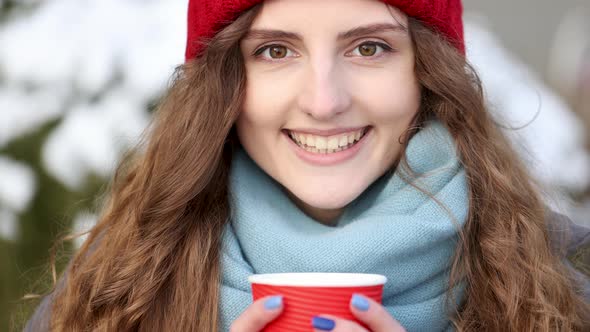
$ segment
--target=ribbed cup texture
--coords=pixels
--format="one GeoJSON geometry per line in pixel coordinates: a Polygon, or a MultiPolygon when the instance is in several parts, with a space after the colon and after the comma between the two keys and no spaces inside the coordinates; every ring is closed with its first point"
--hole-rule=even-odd
{"type": "Polygon", "coordinates": [[[337,316],[344,319],[355,321],[366,328],[368,327],[355,319],[350,310],[349,305],[351,298],[354,293],[359,293],[376,301],[381,304],[383,289],[383,285],[355,287],[313,287],[291,286],[276,286],[252,283],[252,291],[254,301],[265,296],[278,294],[283,295],[284,310],[278,318],[266,326],[263,332],[309,332],[314,330],[311,324],[313,316],[323,314],[328,314],[337,316]]]}

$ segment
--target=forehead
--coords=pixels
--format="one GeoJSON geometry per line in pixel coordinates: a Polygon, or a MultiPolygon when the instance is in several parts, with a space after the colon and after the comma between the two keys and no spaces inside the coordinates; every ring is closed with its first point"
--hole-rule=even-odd
{"type": "Polygon", "coordinates": [[[298,31],[303,33],[310,29],[330,32],[335,29],[339,30],[343,27],[355,26],[378,23],[392,23],[407,27],[407,16],[396,8],[377,0],[267,0],[262,3],[262,8],[252,25],[251,29],[279,28],[292,31],[298,31]]]}

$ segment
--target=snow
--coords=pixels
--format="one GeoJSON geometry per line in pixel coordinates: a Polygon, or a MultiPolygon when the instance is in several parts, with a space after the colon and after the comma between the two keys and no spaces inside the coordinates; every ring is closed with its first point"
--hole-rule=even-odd
{"type": "Polygon", "coordinates": [[[4,207],[14,211],[21,212],[27,208],[33,197],[36,189],[36,181],[34,171],[28,166],[18,162],[2,156],[0,156],[0,208],[4,207]]]}
{"type": "Polygon", "coordinates": [[[144,111],[142,103],[118,91],[93,104],[86,103],[75,106],[67,115],[64,120],[50,135],[46,140],[42,154],[42,160],[47,170],[69,188],[74,190],[82,187],[88,175],[93,174],[106,178],[114,171],[117,162],[124,150],[135,142],[149,121],[148,114],[144,111]]]}
{"type": "MultiPolygon", "coordinates": [[[[77,234],[89,231],[96,223],[98,217],[94,214],[87,211],[81,211],[75,216],[73,224],[73,233],[77,234]]],[[[74,244],[78,249],[84,242],[88,236],[87,234],[74,238],[74,244]]]]}
{"type": "Polygon", "coordinates": [[[18,234],[17,213],[22,212],[28,207],[34,196],[36,188],[36,180],[34,172],[28,166],[13,160],[6,157],[0,156],[0,238],[8,240],[15,240],[18,234]]]}
{"type": "Polygon", "coordinates": [[[9,85],[0,87],[0,146],[52,119],[63,116],[63,120],[48,139],[43,148],[43,160],[48,171],[71,189],[81,188],[87,174],[109,175],[125,147],[130,146],[149,120],[144,106],[163,92],[175,67],[184,61],[185,21],[177,18],[185,16],[186,1],[111,0],[91,1],[67,0],[54,0],[42,3],[29,17],[14,19],[0,29],[0,45],[11,45],[0,49],[0,67],[9,85]],[[28,92],[26,86],[35,86],[35,93],[28,92]]]}
{"type": "Polygon", "coordinates": [[[130,85],[139,87],[138,91],[148,94],[152,94],[162,88],[163,78],[170,74],[175,65],[183,61],[184,38],[186,1],[112,0],[89,1],[71,0],[54,0],[45,2],[28,17],[13,20],[0,29],[0,45],[11,45],[0,49],[1,67],[8,80],[27,81],[45,84],[50,84],[74,80],[80,83],[83,91],[96,92],[103,88],[113,73],[114,68],[121,70],[130,85]]]}
{"type": "Polygon", "coordinates": [[[56,84],[55,86],[40,90],[28,92],[13,85],[0,86],[0,148],[12,140],[36,129],[41,125],[62,115],[61,104],[67,93],[63,85],[56,84]]]}
{"type": "Polygon", "coordinates": [[[485,94],[497,122],[508,128],[524,128],[516,130],[508,129],[503,131],[514,141],[518,151],[529,166],[532,173],[543,183],[551,187],[567,189],[574,192],[581,191],[590,184],[590,157],[584,147],[585,133],[582,123],[563,101],[553,92],[526,66],[504,48],[499,40],[484,26],[466,20],[465,30],[468,60],[473,64],[483,81],[485,94]]]}
{"type": "Polygon", "coordinates": [[[0,209],[0,238],[11,241],[14,241],[18,236],[18,229],[17,216],[12,212],[8,210],[0,209]]]}

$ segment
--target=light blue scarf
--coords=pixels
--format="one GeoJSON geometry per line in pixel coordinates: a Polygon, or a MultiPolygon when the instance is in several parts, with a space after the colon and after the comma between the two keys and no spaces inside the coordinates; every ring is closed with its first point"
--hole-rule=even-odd
{"type": "MultiPolygon", "coordinates": [[[[232,218],[225,230],[223,240],[221,299],[220,303],[222,330],[227,332],[231,324],[253,301],[247,276],[257,273],[304,272],[341,272],[374,273],[385,275],[389,281],[384,285],[383,306],[409,331],[432,331],[451,330],[450,321],[444,310],[444,296],[447,290],[449,266],[458,238],[457,229],[448,213],[429,197],[406,183],[400,176],[401,168],[391,175],[382,176],[346,208],[336,227],[324,225],[307,216],[286,195],[283,188],[254,163],[242,149],[234,157],[230,178],[232,218]]],[[[440,123],[432,122],[419,131],[410,141],[407,151],[408,163],[416,173],[423,174],[417,184],[435,197],[449,209],[461,228],[468,215],[468,189],[465,172],[457,157],[452,138],[440,123]]],[[[463,284],[454,292],[461,300],[463,284]]]]}

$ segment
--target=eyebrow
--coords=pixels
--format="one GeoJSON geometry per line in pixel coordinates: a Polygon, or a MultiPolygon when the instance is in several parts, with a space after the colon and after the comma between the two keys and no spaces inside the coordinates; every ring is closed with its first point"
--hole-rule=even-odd
{"type": "MultiPolygon", "coordinates": [[[[389,23],[377,23],[368,25],[356,27],[347,31],[339,33],[337,37],[338,41],[354,38],[376,33],[392,31],[393,32],[401,32],[407,34],[407,28],[403,26],[389,23]]],[[[290,39],[300,41],[304,40],[300,34],[281,30],[265,29],[250,29],[244,38],[244,40],[253,39],[290,39]]]]}

